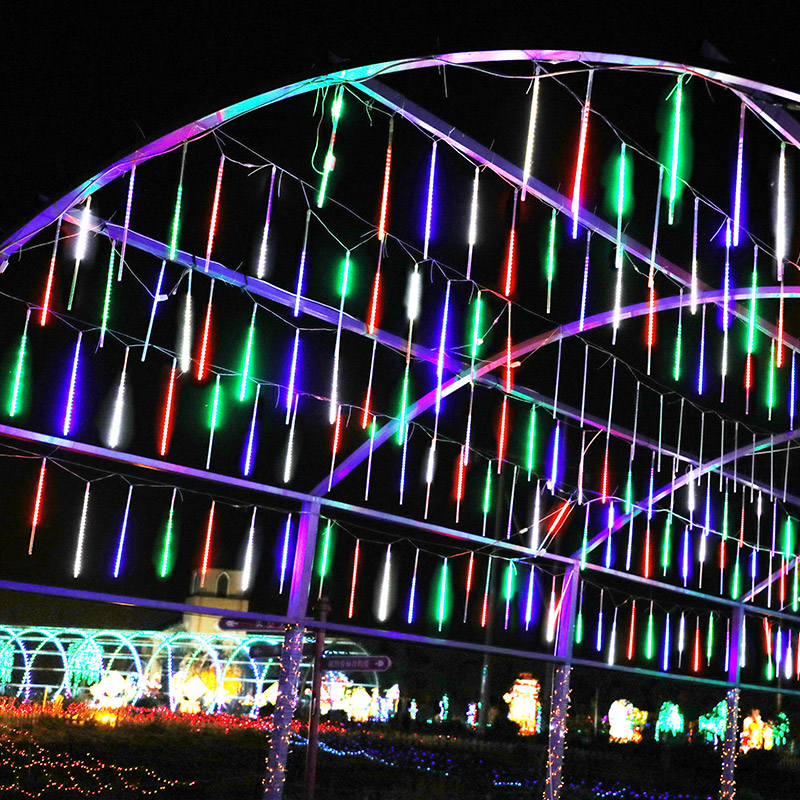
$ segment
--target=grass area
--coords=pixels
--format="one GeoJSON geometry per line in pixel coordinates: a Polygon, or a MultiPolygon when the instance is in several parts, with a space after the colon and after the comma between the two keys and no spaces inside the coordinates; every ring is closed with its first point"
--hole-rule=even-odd
{"type": "MultiPolygon", "coordinates": [[[[263,729],[218,724],[191,717],[127,721],[113,727],[88,718],[78,722],[66,716],[0,714],[0,791],[5,798],[40,796],[45,800],[64,797],[71,781],[82,791],[69,791],[73,797],[102,788],[99,798],[134,798],[157,789],[156,796],[176,800],[252,800],[261,796],[269,734],[263,729]]],[[[486,743],[472,738],[402,733],[377,726],[372,729],[330,730],[322,733],[317,775],[317,800],[426,800],[440,798],[471,800],[539,797],[544,776],[546,749],[543,737],[486,743]]],[[[570,744],[565,763],[564,800],[588,800],[612,796],[621,800],[683,795],[693,798],[717,797],[720,756],[708,747],[665,746],[651,743],[633,746],[570,744]]],[[[743,800],[773,800],[795,798],[799,767],[776,753],[751,753],[738,759],[739,797],[743,800]]],[[[286,796],[288,800],[301,798],[306,751],[301,735],[295,735],[288,766],[286,796]]]]}

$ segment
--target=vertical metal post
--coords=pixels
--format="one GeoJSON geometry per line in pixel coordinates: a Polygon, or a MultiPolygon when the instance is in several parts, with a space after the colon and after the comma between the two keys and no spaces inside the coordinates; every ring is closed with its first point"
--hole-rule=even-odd
{"type": "Polygon", "coordinates": [[[273,726],[267,763],[266,783],[264,796],[265,800],[282,800],[291,733],[291,724],[297,701],[303,643],[304,625],[309,594],[319,517],[319,507],[317,503],[306,502],[302,505],[288,605],[288,616],[294,620],[287,629],[282,650],[276,707],[273,716],[273,726]]]}
{"type": "Polygon", "coordinates": [[[546,781],[543,796],[545,800],[558,800],[562,784],[562,772],[569,702],[570,680],[578,586],[580,578],[580,562],[575,562],[569,571],[565,574],[560,611],[556,631],[555,655],[564,661],[554,669],[550,714],[546,781]]]}
{"type": "MultiPolygon", "coordinates": [[[[325,647],[325,630],[319,628],[316,633],[316,638],[313,665],[313,678],[306,758],[306,779],[305,796],[306,800],[313,800],[315,783],[318,746],[322,673],[322,659],[325,647]]],[[[323,595],[319,599],[315,607],[316,615],[321,622],[326,621],[330,608],[327,596],[323,595]]]]}
{"type": "Polygon", "coordinates": [[[741,605],[734,610],[731,627],[732,632],[728,668],[728,680],[732,687],[726,692],[726,721],[725,734],[722,747],[720,787],[720,800],[734,800],[736,792],[735,766],[739,740],[739,685],[742,638],[742,630],[744,619],[744,611],[741,605]]]}

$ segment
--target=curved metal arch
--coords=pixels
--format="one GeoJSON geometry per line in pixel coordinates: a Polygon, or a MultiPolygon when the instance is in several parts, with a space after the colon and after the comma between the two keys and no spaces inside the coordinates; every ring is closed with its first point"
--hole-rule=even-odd
{"type": "Polygon", "coordinates": [[[56,692],[56,697],[68,689],[68,685],[67,681],[69,672],[67,654],[63,647],[54,630],[45,628],[29,628],[21,631],[19,635],[24,636],[30,631],[39,635],[43,635],[43,638],[33,653],[31,659],[32,668],[35,661],[41,650],[48,642],[52,642],[60,653],[63,671],[61,683],[56,692]]]}
{"type": "Polygon", "coordinates": [[[250,655],[248,647],[256,641],[270,641],[265,637],[256,637],[256,639],[243,639],[240,643],[231,653],[223,666],[223,683],[228,670],[233,662],[234,657],[243,649],[248,648],[247,653],[247,657],[250,663],[253,674],[253,682],[257,688],[259,684],[260,672],[254,659],[250,655]]]}
{"type": "Polygon", "coordinates": [[[25,699],[27,700],[30,694],[30,684],[31,674],[29,654],[23,642],[13,630],[6,626],[0,626],[0,633],[4,633],[14,640],[19,647],[23,658],[24,667],[23,676],[23,682],[20,686],[17,696],[25,689],[25,699]]]}
{"type": "MultiPolygon", "coordinates": [[[[516,361],[544,346],[583,332],[605,326],[613,320],[614,310],[599,313],[586,318],[582,327],[578,320],[530,338],[513,346],[511,352],[511,360],[516,361]]],[[[359,465],[377,448],[398,431],[399,419],[391,419],[368,441],[361,445],[335,468],[331,477],[323,480],[310,491],[312,495],[323,496],[359,465]]],[[[478,380],[504,365],[508,359],[507,351],[502,351],[483,363],[473,371],[466,368],[442,384],[441,397],[447,397],[468,383],[471,378],[478,380]]],[[[409,422],[430,408],[436,402],[437,390],[433,389],[408,406],[405,417],[409,422]]],[[[685,294],[656,300],[655,309],[657,313],[691,304],[691,297],[685,294]]],[[[625,307],[620,311],[620,319],[625,320],[646,315],[650,310],[649,302],[644,302],[625,307]]],[[[698,304],[713,304],[722,302],[724,298],[723,292],[715,289],[698,294],[698,304]]],[[[780,296],[780,287],[762,287],[756,297],[772,298],[780,296]]],[[[729,293],[729,299],[748,299],[752,290],[740,288],[729,293]]],[[[792,297],[800,297],[800,287],[792,289],[792,297]]],[[[743,448],[748,456],[752,451],[752,444],[749,449],[743,448]]],[[[607,425],[601,422],[599,429],[604,431],[607,425]]],[[[788,290],[784,288],[784,297],[788,296],[788,290]]],[[[614,426],[609,430],[614,434],[614,426]]]]}
{"type": "MultiPolygon", "coordinates": [[[[138,674],[139,684],[142,684],[143,675],[141,658],[130,640],[120,632],[106,629],[98,631],[91,636],[92,640],[97,641],[97,637],[106,636],[119,640],[121,644],[127,647],[131,654],[138,674]]],[[[116,655],[115,653],[108,662],[108,666],[104,665],[104,669],[110,670],[116,655]]]]}
{"type": "MultiPolygon", "coordinates": [[[[384,74],[439,66],[443,64],[462,65],[491,62],[530,61],[566,62],[585,61],[613,66],[692,73],[726,85],[745,93],[763,93],[798,103],[800,94],[759,82],[712,70],[661,60],[624,55],[582,51],[541,49],[537,50],[497,50],[455,53],[436,56],[399,59],[339,70],[320,76],[309,78],[271,90],[235,103],[178,128],[124,157],[91,177],[40,213],[0,245],[0,262],[5,261],[34,235],[98,189],[129,171],[132,167],[175,149],[185,141],[203,136],[218,127],[243,115],[276,102],[340,83],[359,84],[384,74]]],[[[762,108],[759,112],[770,124],[776,124],[762,108]]]]}

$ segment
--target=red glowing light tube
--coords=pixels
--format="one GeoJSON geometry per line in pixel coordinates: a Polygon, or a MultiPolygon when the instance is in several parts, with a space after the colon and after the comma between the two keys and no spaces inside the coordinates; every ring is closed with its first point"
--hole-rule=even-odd
{"type": "Polygon", "coordinates": [[[348,618],[352,618],[354,611],[354,602],[359,560],[360,540],[357,539],[355,547],[353,565],[351,584],[351,589],[348,610],[348,618]]]}
{"type": "Polygon", "coordinates": [[[46,459],[43,459],[40,470],[37,487],[31,525],[31,531],[29,543],[28,554],[32,554],[36,530],[41,518],[41,503],[43,492],[46,470],[46,459]]]}
{"type": "Polygon", "coordinates": [[[388,205],[388,200],[390,180],[392,155],[392,145],[394,125],[394,116],[389,119],[389,135],[386,154],[380,216],[378,231],[378,238],[381,242],[385,239],[388,205]]]}
{"type": "Polygon", "coordinates": [[[215,508],[215,502],[213,499],[209,513],[204,548],[201,570],[201,588],[204,584],[205,578],[207,574],[210,557],[211,543],[212,539],[215,508]]]}
{"type": "Polygon", "coordinates": [[[55,235],[49,269],[40,317],[40,326],[44,326],[46,322],[47,318],[52,290],[56,259],[62,220],[62,216],[57,219],[55,235]]]}
{"type": "Polygon", "coordinates": [[[166,455],[169,441],[174,395],[174,389],[177,366],[177,360],[173,359],[168,386],[167,396],[164,406],[163,418],[159,452],[162,457],[166,455]]]}
{"type": "Polygon", "coordinates": [[[208,351],[211,322],[213,306],[213,297],[215,281],[212,277],[210,286],[209,295],[202,335],[196,375],[198,380],[201,381],[205,378],[208,364],[208,351]]]}
{"type": "Polygon", "coordinates": [[[225,158],[224,153],[220,158],[216,181],[215,192],[213,202],[211,219],[210,221],[206,255],[204,265],[204,272],[208,272],[217,227],[219,203],[220,197],[225,158]]]}

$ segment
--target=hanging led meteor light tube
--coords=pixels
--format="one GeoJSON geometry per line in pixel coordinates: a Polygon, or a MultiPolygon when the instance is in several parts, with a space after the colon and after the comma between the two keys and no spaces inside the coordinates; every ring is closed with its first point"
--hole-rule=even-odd
{"type": "Polygon", "coordinates": [[[167,577],[171,567],[174,514],[175,502],[177,494],[177,488],[173,488],[165,531],[162,551],[162,555],[159,570],[159,577],[163,579],[167,577]]]}
{"type": "Polygon", "coordinates": [[[392,144],[394,128],[394,117],[392,116],[389,121],[389,129],[384,171],[384,178],[381,201],[381,206],[378,229],[378,238],[382,243],[386,234],[386,226],[388,210],[388,201],[391,171],[392,153],[392,144]]]}
{"type": "Polygon", "coordinates": [[[115,449],[119,446],[122,432],[122,419],[124,404],[127,366],[129,353],[129,348],[126,347],[124,356],[123,365],[117,389],[112,415],[108,438],[108,444],[110,448],[115,449]]]}
{"type": "Polygon", "coordinates": [[[467,574],[467,577],[465,591],[465,599],[463,620],[466,625],[468,613],[469,601],[472,586],[474,569],[474,551],[470,551],[467,574]]]}
{"type": "Polygon", "coordinates": [[[704,305],[701,311],[701,330],[700,351],[697,378],[697,389],[698,395],[702,395],[704,389],[705,367],[705,328],[706,306],[704,305]]]}
{"type": "Polygon", "coordinates": [[[370,427],[369,442],[369,452],[367,466],[367,470],[365,486],[365,494],[364,498],[365,502],[369,500],[370,482],[372,465],[372,461],[374,449],[374,442],[377,422],[375,417],[373,417],[370,427]]]}
{"type": "Polygon", "coordinates": [[[340,85],[336,89],[331,107],[331,113],[332,127],[330,140],[324,163],[321,183],[317,199],[317,207],[322,208],[325,199],[329,177],[335,166],[336,159],[334,155],[335,140],[336,136],[343,103],[343,96],[344,86],[340,85]]]}
{"type": "Polygon", "coordinates": [[[693,671],[698,672],[700,668],[700,640],[699,617],[696,618],[696,627],[694,643],[693,660],[693,671]]]}
{"type": "Polygon", "coordinates": [[[504,593],[505,597],[504,626],[504,630],[508,630],[511,600],[513,593],[513,579],[514,565],[512,561],[509,561],[506,568],[506,576],[504,593]]]}
{"type": "Polygon", "coordinates": [[[532,620],[532,613],[535,584],[535,568],[532,563],[530,567],[528,580],[524,619],[525,623],[525,630],[528,631],[532,620]]]}
{"type": "Polygon", "coordinates": [[[256,271],[256,277],[263,280],[266,274],[268,246],[268,240],[270,227],[276,171],[277,169],[274,164],[271,169],[270,185],[268,195],[266,215],[259,252],[259,254],[256,271]]]}
{"type": "Polygon", "coordinates": [[[123,234],[121,246],[120,261],[118,280],[121,280],[124,268],[127,243],[130,226],[130,221],[133,195],[135,182],[136,170],[136,164],[131,169],[129,176],[128,191],[124,219],[123,234]]]}
{"type": "Polygon", "coordinates": [[[192,336],[193,320],[192,297],[192,270],[187,270],[187,288],[183,304],[180,336],[179,345],[180,350],[179,355],[179,363],[181,372],[186,375],[191,369],[191,358],[192,336]]]}
{"type": "Polygon", "coordinates": [[[339,406],[336,413],[334,433],[332,445],[331,462],[328,485],[328,492],[330,492],[332,487],[333,474],[336,456],[339,448],[341,432],[341,421],[342,417],[341,412],[341,406],[339,406]]]}
{"type": "Polygon", "coordinates": [[[582,182],[589,122],[589,118],[591,103],[591,94],[594,70],[589,70],[586,95],[582,110],[578,152],[571,203],[572,225],[572,239],[577,240],[582,182]]]}
{"type": "Polygon", "coordinates": [[[156,310],[158,304],[162,298],[161,293],[166,262],[166,260],[162,260],[155,291],[153,297],[147,331],[142,352],[141,361],[144,362],[146,358],[152,332],[156,310]]]}
{"type": "Polygon", "coordinates": [[[86,484],[80,519],[73,569],[73,578],[79,577],[82,569],[84,543],[91,484],[88,480],[86,484]]]}
{"type": "Polygon", "coordinates": [[[91,216],[90,212],[91,202],[91,194],[86,199],[83,210],[77,239],[75,257],[75,262],[72,280],[67,307],[67,311],[71,311],[74,299],[80,265],[85,256],[88,233],[91,223],[91,216]]]}
{"type": "Polygon", "coordinates": [[[745,371],[746,407],[746,413],[749,413],[749,408],[750,390],[752,387],[752,358],[754,350],[755,323],[756,317],[756,301],[758,278],[757,268],[758,252],[757,244],[754,248],[753,271],[752,270],[750,304],[748,320],[747,351],[747,357],[745,371]]]}
{"type": "Polygon", "coordinates": [[[305,224],[302,249],[298,269],[295,296],[295,301],[293,311],[293,317],[299,316],[299,306],[304,286],[304,281],[307,251],[307,247],[309,228],[311,216],[311,209],[309,208],[306,213],[305,224]]]}
{"type": "Polygon", "coordinates": [[[611,631],[609,639],[609,647],[607,661],[608,665],[614,665],[616,657],[616,637],[617,623],[618,607],[615,605],[611,631]]]}
{"type": "MultiPolygon", "coordinates": [[[[252,572],[255,538],[255,526],[257,509],[254,505],[249,528],[247,542],[244,558],[242,581],[242,592],[249,591],[252,578],[252,572]]],[[[320,579],[320,598],[322,590],[322,584],[327,572],[327,564],[331,523],[329,520],[324,536],[323,562],[320,579]]]]}
{"type": "Polygon", "coordinates": [[[664,167],[660,166],[659,171],[658,192],[656,202],[656,208],[650,259],[648,286],[649,290],[649,302],[647,326],[647,347],[648,351],[647,368],[647,374],[650,375],[651,369],[652,352],[655,341],[655,312],[656,300],[655,283],[656,257],[660,218],[661,196],[661,189],[663,181],[664,167]]]}
{"type": "Polygon", "coordinates": [[[541,506],[541,500],[540,481],[537,480],[534,501],[533,519],[531,526],[531,538],[530,547],[535,553],[539,551],[540,540],[541,506]]]}
{"type": "Polygon", "coordinates": [[[196,375],[198,381],[202,381],[206,376],[208,361],[209,338],[213,306],[213,296],[215,284],[215,279],[212,278],[210,283],[209,294],[201,342],[196,375]]]}
{"type": "Polygon", "coordinates": [[[437,140],[433,140],[430,161],[427,197],[424,238],[423,257],[423,261],[428,259],[429,246],[432,228],[433,201],[435,186],[435,176],[437,145],[437,140]]]}
{"type": "Polygon", "coordinates": [[[774,339],[770,339],[770,352],[768,376],[767,398],[768,418],[771,422],[772,417],[772,413],[775,403],[775,343],[774,339]]]}
{"type": "MultiPolygon", "coordinates": [[[[479,185],[479,169],[476,165],[474,174],[469,222],[468,239],[468,252],[466,278],[470,281],[474,247],[477,240],[478,195],[479,185]]],[[[522,198],[524,201],[525,185],[523,181],[522,198]]]]}
{"type": "Polygon", "coordinates": [[[678,309],[678,321],[675,344],[675,353],[673,367],[673,381],[680,381],[681,367],[682,345],[682,309],[683,287],[680,291],[681,304],[678,309]]]}
{"type": "Polygon", "coordinates": [[[782,140],[780,149],[776,209],[775,252],[778,282],[783,281],[783,271],[787,245],[787,217],[786,194],[786,157],[785,153],[786,143],[782,140]]]}
{"type": "Polygon", "coordinates": [[[775,359],[777,368],[782,368],[784,360],[784,284],[782,280],[780,284],[779,309],[779,315],[777,335],[775,359]]]}
{"type": "Polygon", "coordinates": [[[122,562],[122,558],[128,523],[133,486],[129,485],[124,514],[120,529],[116,556],[113,573],[115,579],[119,577],[122,562]]]}
{"type": "Polygon", "coordinates": [[[796,369],[795,358],[796,352],[792,350],[791,364],[790,387],[788,398],[788,411],[790,423],[790,429],[794,430],[795,426],[796,396],[796,369]]]}
{"type": "Polygon", "coordinates": [[[162,457],[166,455],[170,435],[172,411],[174,394],[174,388],[177,366],[176,359],[173,359],[168,386],[167,396],[164,407],[159,453],[162,457]]]}
{"type": "Polygon", "coordinates": [[[673,122],[673,135],[671,161],[669,195],[668,224],[672,225],[674,221],[674,214],[678,183],[678,174],[680,162],[680,144],[682,121],[682,99],[683,91],[682,87],[683,75],[678,75],[675,91],[675,98],[673,122]]]}
{"type": "Polygon", "coordinates": [[[252,471],[255,442],[255,436],[257,412],[260,395],[261,384],[256,384],[256,391],[248,434],[243,469],[243,476],[249,477],[252,471]]]}
{"type": "Polygon", "coordinates": [[[58,246],[60,238],[60,232],[63,217],[57,217],[53,246],[46,285],[40,313],[39,324],[43,327],[46,322],[49,309],[50,301],[55,270],[55,265],[58,246]]]}
{"type": "Polygon", "coordinates": [[[669,670],[670,662],[669,656],[670,656],[671,641],[670,636],[670,613],[667,611],[665,622],[663,646],[662,657],[662,671],[666,672],[669,670]]]}
{"type": "Polygon", "coordinates": [[[678,638],[678,650],[679,656],[678,663],[679,669],[682,665],[682,660],[685,647],[685,613],[682,611],[680,616],[678,638]]]}
{"type": "Polygon", "coordinates": [[[288,435],[286,456],[284,465],[283,482],[286,483],[290,481],[293,464],[294,436],[295,432],[295,427],[299,397],[297,397],[293,405],[293,411],[291,414],[291,422],[288,435]]]}
{"type": "MultiPolygon", "coordinates": [[[[438,426],[442,395],[442,388],[444,368],[444,360],[446,352],[447,332],[451,287],[451,283],[448,279],[446,287],[445,300],[442,315],[437,362],[437,381],[435,401],[435,429],[438,433],[438,426]]],[[[510,391],[507,387],[505,391],[510,391]]]]}
{"type": "Polygon", "coordinates": [[[357,576],[359,561],[360,540],[357,539],[355,544],[353,564],[351,583],[351,588],[348,609],[348,618],[353,618],[355,592],[357,580],[357,576]]]}
{"type": "MultiPolygon", "coordinates": [[[[186,155],[188,144],[188,140],[183,143],[181,159],[181,164],[177,191],[170,236],[169,260],[174,262],[177,248],[180,226],[180,221],[183,187],[183,183],[186,155]]],[[[122,267],[122,262],[119,266],[122,267]]]]}
{"type": "Polygon", "coordinates": [[[512,219],[510,231],[504,285],[504,293],[506,297],[510,297],[514,282],[514,270],[516,258],[516,222],[518,193],[515,189],[512,204],[512,219]]]}
{"type": "Polygon", "coordinates": [[[388,544],[385,555],[384,560],[377,612],[377,617],[380,622],[386,622],[389,615],[389,596],[391,572],[391,544],[388,544]]]}
{"type": "Polygon", "coordinates": [[[292,514],[288,513],[285,525],[281,556],[279,592],[281,595],[284,589],[286,573],[288,562],[289,547],[291,534],[292,514]]]}
{"type": "Polygon", "coordinates": [[[556,576],[552,575],[551,587],[545,638],[548,643],[553,643],[555,639],[557,616],[556,594],[555,590],[556,584],[556,576]]]}
{"type": "Polygon", "coordinates": [[[342,272],[342,278],[340,288],[340,301],[338,319],[335,342],[332,378],[331,396],[329,404],[329,424],[335,423],[338,404],[338,391],[339,369],[342,323],[349,276],[350,256],[350,251],[347,249],[342,272]]]}
{"type": "Polygon", "coordinates": [[[437,615],[438,631],[441,632],[445,621],[446,605],[447,580],[448,564],[448,558],[444,556],[441,572],[437,615]]]}
{"type": "Polygon", "coordinates": [[[216,376],[213,394],[212,407],[209,422],[209,438],[207,452],[206,470],[209,469],[215,430],[217,426],[218,409],[220,393],[220,381],[221,377],[219,374],[216,376]]]}
{"type": "Polygon", "coordinates": [[[370,364],[368,384],[366,396],[362,413],[361,426],[365,430],[368,424],[371,411],[371,400],[375,361],[377,346],[377,339],[374,339],[370,364]]]}
{"type": "Polygon", "coordinates": [[[596,629],[595,648],[598,653],[602,651],[603,641],[603,610],[604,588],[601,589],[598,606],[598,615],[596,629]]]}
{"type": "Polygon", "coordinates": [[[43,457],[40,469],[37,486],[33,511],[31,521],[31,531],[29,540],[28,555],[32,554],[36,530],[39,524],[41,517],[41,508],[46,471],[47,459],[43,457]]]}
{"type": "MultiPolygon", "coordinates": [[[[507,436],[508,395],[504,395],[502,404],[500,428],[498,442],[497,467],[497,474],[501,474],[505,452],[507,436]]],[[[558,441],[556,438],[556,446],[554,464],[557,460],[557,449],[558,441]]],[[[555,466],[552,472],[555,473],[555,466]]]]}
{"type": "Polygon", "coordinates": [[[224,154],[221,154],[218,168],[209,230],[206,254],[204,264],[204,272],[208,272],[217,228],[218,214],[221,189],[225,158],[224,154]]]}
{"type": "Polygon", "coordinates": [[[106,287],[98,347],[103,347],[107,328],[110,311],[110,304],[114,273],[116,252],[114,239],[109,241],[111,245],[107,275],[106,287]]]}
{"type": "Polygon", "coordinates": [[[743,158],[743,148],[746,104],[742,101],[740,109],[740,117],[738,137],[737,154],[735,177],[734,198],[733,227],[733,246],[738,247],[740,239],[742,194],[743,158]]]}
{"type": "Polygon", "coordinates": [[[31,313],[31,308],[29,307],[26,312],[26,316],[24,326],[17,357],[14,378],[9,406],[9,416],[14,417],[19,409],[19,398],[22,382],[22,378],[24,370],[25,355],[27,346],[27,336],[31,313]]]}
{"type": "Polygon", "coordinates": [[[456,507],[455,520],[457,524],[459,521],[461,503],[463,499],[464,489],[465,458],[464,451],[464,446],[462,445],[457,464],[456,502],[456,507]]]}
{"type": "Polygon", "coordinates": [[[648,660],[652,660],[654,653],[653,628],[654,622],[653,610],[654,606],[654,602],[651,600],[647,625],[646,638],[645,656],[648,660]]]}
{"type": "Polygon", "coordinates": [[[74,350],[71,370],[62,428],[62,433],[64,437],[68,436],[71,430],[73,421],[73,413],[75,398],[78,368],[79,364],[82,338],[82,331],[79,331],[74,350]]]}
{"type": "Polygon", "coordinates": [[[550,315],[551,305],[552,287],[555,269],[555,245],[556,223],[556,211],[554,207],[551,213],[551,217],[549,229],[548,240],[547,267],[547,290],[546,313],[550,315]]]}
{"type": "Polygon", "coordinates": [[[286,412],[285,424],[289,424],[290,416],[295,405],[295,386],[300,340],[299,341],[300,330],[296,328],[294,337],[290,368],[289,384],[287,389],[286,412]]]}
{"type": "Polygon", "coordinates": [[[537,64],[535,74],[532,80],[531,102],[528,129],[526,140],[526,147],[523,172],[521,200],[524,201],[526,197],[527,186],[532,172],[536,125],[538,113],[540,81],[537,64]]]}
{"type": "Polygon", "coordinates": [[[494,556],[489,556],[486,575],[481,614],[480,626],[485,629],[488,619],[488,608],[490,584],[493,560],[494,556]]]}
{"type": "Polygon", "coordinates": [[[419,557],[419,549],[417,547],[415,555],[411,586],[409,596],[407,615],[407,624],[412,624],[414,620],[416,597],[417,574],[419,557]]]}
{"type": "MultiPolygon", "coordinates": [[[[591,231],[587,229],[586,242],[586,248],[584,262],[583,278],[581,300],[581,304],[579,322],[579,331],[583,332],[585,321],[586,303],[588,288],[590,253],[591,231]]],[[[560,345],[561,340],[558,341],[560,345]]]]}
{"type": "Polygon", "coordinates": [[[255,325],[255,321],[258,305],[254,303],[249,327],[248,331],[246,347],[243,361],[242,372],[238,396],[240,402],[245,399],[249,374],[255,325]]]}
{"type": "Polygon", "coordinates": [[[695,195],[694,201],[693,222],[692,249],[691,281],[690,285],[691,293],[691,302],[690,306],[692,315],[696,314],[698,305],[698,259],[697,257],[698,237],[699,205],[700,197],[695,195]]]}
{"type": "Polygon", "coordinates": [[[212,500],[208,518],[201,568],[201,588],[203,585],[208,571],[208,567],[210,560],[210,556],[215,510],[215,500],[212,500]]]}

